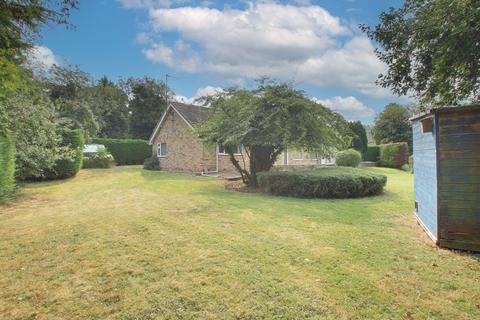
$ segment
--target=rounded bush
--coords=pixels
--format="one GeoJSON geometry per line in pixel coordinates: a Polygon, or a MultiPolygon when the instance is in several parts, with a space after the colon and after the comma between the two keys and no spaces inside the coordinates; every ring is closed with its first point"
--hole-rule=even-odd
{"type": "Polygon", "coordinates": [[[73,130],[65,128],[62,128],[57,130],[57,131],[61,138],[59,153],[59,158],[55,163],[54,167],[46,173],[46,179],[66,179],[75,176],[82,166],[83,158],[84,135],[82,131],[78,129],[73,130]]]}
{"type": "Polygon", "coordinates": [[[160,165],[158,157],[154,156],[153,156],[146,159],[145,158],[144,165],[144,169],[147,170],[160,170],[160,165]]]}
{"type": "Polygon", "coordinates": [[[336,158],[336,163],[338,166],[353,167],[358,167],[358,166],[362,160],[361,153],[353,149],[349,149],[347,150],[341,151],[337,153],[336,158]]]}
{"type": "Polygon", "coordinates": [[[352,198],[376,195],[382,193],[387,181],[386,176],[372,173],[362,169],[343,167],[322,167],[314,170],[304,171],[276,171],[262,172],[258,174],[258,180],[260,188],[265,192],[271,194],[305,198],[352,198]]]}

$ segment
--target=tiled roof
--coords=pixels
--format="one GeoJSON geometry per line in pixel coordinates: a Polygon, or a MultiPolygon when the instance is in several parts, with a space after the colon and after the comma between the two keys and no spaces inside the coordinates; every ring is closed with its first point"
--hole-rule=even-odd
{"type": "Polygon", "coordinates": [[[208,108],[206,107],[191,104],[187,104],[178,102],[171,102],[172,107],[187,121],[189,125],[193,127],[199,123],[207,120],[208,116],[208,108]]]}

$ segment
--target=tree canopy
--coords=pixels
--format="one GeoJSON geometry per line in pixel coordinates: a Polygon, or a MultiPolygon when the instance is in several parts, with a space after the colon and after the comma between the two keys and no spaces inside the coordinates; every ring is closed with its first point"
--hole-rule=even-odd
{"type": "Polygon", "coordinates": [[[364,158],[365,156],[367,151],[368,145],[368,140],[365,128],[364,127],[360,121],[352,121],[354,122],[349,122],[349,127],[353,134],[352,143],[351,142],[351,147],[361,153],[364,158]]]}
{"type": "Polygon", "coordinates": [[[287,84],[279,84],[271,82],[262,81],[256,89],[250,90],[231,88],[210,97],[204,98],[204,102],[210,105],[208,121],[202,124],[196,129],[201,138],[208,143],[219,143],[224,145],[234,166],[241,175],[244,182],[251,186],[257,186],[257,173],[261,171],[268,171],[286,146],[302,149],[326,155],[333,155],[337,149],[344,149],[350,142],[350,137],[344,134],[349,131],[347,122],[338,114],[308,98],[303,91],[297,90],[287,84]],[[234,157],[234,151],[238,145],[242,145],[248,157],[248,163],[241,163],[234,157]]]}
{"type": "Polygon", "coordinates": [[[378,83],[384,87],[390,87],[395,94],[406,95],[412,93],[423,103],[429,105],[456,105],[465,102],[480,102],[480,9],[478,1],[468,0],[406,0],[401,8],[396,9],[392,8],[380,15],[380,23],[372,28],[365,25],[360,26],[371,39],[375,40],[380,46],[376,51],[377,56],[388,65],[388,71],[384,74],[380,75],[378,83]]]}
{"type": "Polygon", "coordinates": [[[407,142],[411,148],[412,145],[412,130],[409,118],[409,113],[406,107],[396,103],[391,103],[386,106],[376,119],[372,131],[375,140],[378,143],[407,142]]]}

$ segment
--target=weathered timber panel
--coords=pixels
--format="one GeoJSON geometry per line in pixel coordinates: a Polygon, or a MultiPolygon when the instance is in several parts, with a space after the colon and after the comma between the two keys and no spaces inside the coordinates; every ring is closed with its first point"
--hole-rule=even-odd
{"type": "Polygon", "coordinates": [[[472,250],[480,250],[480,112],[476,111],[439,114],[439,134],[438,138],[439,170],[438,210],[439,238],[440,245],[453,248],[472,250]]]}

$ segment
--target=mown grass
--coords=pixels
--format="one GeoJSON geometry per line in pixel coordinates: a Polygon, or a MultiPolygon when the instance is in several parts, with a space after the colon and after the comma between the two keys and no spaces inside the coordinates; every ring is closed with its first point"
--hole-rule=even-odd
{"type": "Polygon", "coordinates": [[[369,170],[388,175],[386,194],[370,198],[346,200],[308,200],[224,191],[221,180],[145,171],[138,167],[121,167],[107,170],[82,170],[76,178],[65,181],[29,184],[23,189],[24,195],[14,203],[0,208],[0,318],[11,319],[352,319],[480,319],[480,264],[477,256],[435,248],[413,220],[412,175],[396,170],[374,168],[369,170]]]}

